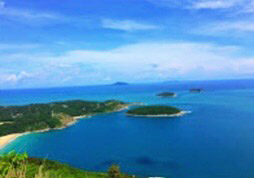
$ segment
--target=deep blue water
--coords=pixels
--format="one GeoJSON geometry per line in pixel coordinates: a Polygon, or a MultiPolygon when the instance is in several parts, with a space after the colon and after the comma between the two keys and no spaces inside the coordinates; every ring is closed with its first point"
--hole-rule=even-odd
{"type": "Polygon", "coordinates": [[[239,80],[235,81],[210,81],[188,82],[176,82],[157,84],[118,86],[97,86],[62,88],[22,90],[0,90],[0,105],[15,105],[73,99],[97,100],[120,99],[124,101],[139,102],[150,104],[158,104],[173,105],[183,109],[192,111],[192,113],[180,118],[165,119],[145,118],[133,118],[125,116],[125,111],[115,113],[98,115],[91,118],[82,120],[77,124],[63,130],[37,134],[32,134],[21,137],[0,151],[1,153],[9,151],[14,149],[21,152],[26,151],[32,156],[47,158],[60,161],[88,170],[105,171],[114,162],[121,166],[122,171],[142,176],[189,177],[254,177],[254,80],[239,80]],[[162,91],[175,91],[180,95],[176,98],[156,98],[156,94],[162,91]],[[201,87],[206,90],[202,93],[189,93],[188,89],[193,87],[201,87]]]}

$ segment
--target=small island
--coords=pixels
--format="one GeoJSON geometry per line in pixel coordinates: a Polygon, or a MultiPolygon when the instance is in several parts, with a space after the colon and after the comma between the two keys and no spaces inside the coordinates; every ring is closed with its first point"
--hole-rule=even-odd
{"type": "Polygon", "coordinates": [[[134,109],[128,110],[126,114],[129,116],[140,117],[178,117],[183,115],[187,112],[185,111],[183,111],[175,107],[169,106],[142,106],[144,107],[139,107],[134,109]]]}
{"type": "Polygon", "coordinates": [[[125,109],[127,109],[130,104],[115,100],[110,100],[103,102],[99,102],[76,100],[70,100],[72,101],[55,102],[43,104],[33,104],[22,106],[0,106],[0,148],[6,145],[11,141],[24,134],[32,132],[41,132],[48,131],[54,129],[62,129],[67,127],[75,123],[78,119],[88,117],[96,114],[114,112],[125,109]]]}
{"type": "Polygon", "coordinates": [[[157,96],[162,97],[176,97],[177,96],[176,93],[172,92],[164,92],[157,94],[157,96]]]}
{"type": "Polygon", "coordinates": [[[195,93],[199,93],[203,92],[203,89],[201,88],[194,88],[190,89],[190,92],[195,93]]]}
{"type": "Polygon", "coordinates": [[[116,86],[121,86],[130,85],[128,83],[124,82],[117,82],[111,85],[116,86]]]}

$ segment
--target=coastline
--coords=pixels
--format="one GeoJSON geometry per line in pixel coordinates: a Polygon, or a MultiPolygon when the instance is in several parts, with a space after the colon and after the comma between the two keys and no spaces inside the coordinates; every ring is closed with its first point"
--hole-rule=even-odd
{"type": "Polygon", "coordinates": [[[141,115],[129,114],[125,114],[128,116],[135,117],[139,117],[154,118],[160,118],[175,117],[181,117],[189,113],[191,113],[191,111],[181,111],[181,112],[174,114],[168,114],[154,115],[141,115]]]}
{"type": "Polygon", "coordinates": [[[4,148],[4,147],[10,143],[15,140],[19,137],[24,135],[26,133],[17,133],[15,134],[11,134],[0,137],[0,149],[4,148]]]}
{"type": "MultiPolygon", "coordinates": [[[[25,135],[33,133],[41,133],[56,130],[61,130],[69,127],[75,124],[81,119],[89,118],[97,114],[92,115],[90,114],[91,115],[86,115],[76,116],[72,117],[72,121],[66,124],[61,127],[55,128],[49,128],[35,131],[20,133],[15,133],[3,136],[0,137],[0,150],[2,149],[9,144],[14,141],[18,138],[25,135]]],[[[130,105],[129,105],[114,111],[110,112],[106,112],[108,113],[119,112],[128,109],[130,105]]]]}
{"type": "Polygon", "coordinates": [[[14,141],[18,138],[25,135],[33,133],[40,133],[56,130],[61,130],[69,127],[77,123],[79,121],[77,120],[88,118],[92,116],[90,115],[84,115],[80,116],[76,116],[72,117],[73,121],[70,122],[61,127],[55,128],[49,128],[35,131],[20,133],[16,133],[7,135],[0,137],[0,150],[2,149],[10,143],[14,141]]]}

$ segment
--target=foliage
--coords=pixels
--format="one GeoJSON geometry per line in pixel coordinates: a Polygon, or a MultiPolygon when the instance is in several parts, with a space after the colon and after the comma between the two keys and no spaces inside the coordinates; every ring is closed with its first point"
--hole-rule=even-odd
{"type": "Polygon", "coordinates": [[[142,107],[136,108],[128,111],[127,114],[132,115],[167,115],[176,114],[182,111],[177,108],[170,106],[144,106],[142,107]]]}
{"type": "Polygon", "coordinates": [[[0,175],[3,177],[24,177],[25,172],[26,168],[27,160],[28,157],[26,153],[22,154],[17,154],[14,151],[0,157],[0,175]]]}
{"type": "Polygon", "coordinates": [[[120,169],[118,165],[113,165],[109,168],[108,173],[109,178],[121,178],[121,174],[120,169]]]}
{"type": "Polygon", "coordinates": [[[53,161],[37,158],[31,158],[26,155],[28,154],[18,154],[14,152],[1,156],[0,159],[1,165],[5,165],[0,167],[0,178],[127,178],[131,176],[122,174],[119,167],[117,165],[113,165],[109,170],[108,174],[106,173],[91,172],[85,171],[71,167],[68,165],[60,163],[53,161]],[[8,167],[8,169],[5,168],[8,167]]]}

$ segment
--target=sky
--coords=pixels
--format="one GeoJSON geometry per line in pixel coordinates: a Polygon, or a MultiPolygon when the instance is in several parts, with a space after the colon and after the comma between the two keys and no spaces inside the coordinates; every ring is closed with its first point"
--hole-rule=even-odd
{"type": "Polygon", "coordinates": [[[108,84],[120,81],[135,83],[157,82],[175,80],[208,80],[254,78],[254,0],[91,0],[63,0],[59,1],[53,0],[0,0],[0,89],[17,88],[30,88],[108,84]]]}

